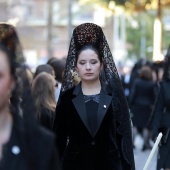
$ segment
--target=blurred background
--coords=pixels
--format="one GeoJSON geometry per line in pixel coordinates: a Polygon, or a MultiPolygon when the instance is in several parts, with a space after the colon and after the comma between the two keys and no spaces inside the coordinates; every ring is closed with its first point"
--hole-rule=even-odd
{"type": "Polygon", "coordinates": [[[165,53],[168,47],[170,38],[170,0],[117,0],[113,1],[105,0],[0,0],[0,21],[11,23],[16,26],[22,43],[27,62],[33,70],[38,65],[46,62],[50,57],[62,58],[67,56],[68,48],[72,31],[79,24],[86,22],[92,22],[101,26],[107,39],[114,57],[116,64],[120,66],[126,64],[131,65],[141,58],[155,61],[162,60],[165,53]]]}

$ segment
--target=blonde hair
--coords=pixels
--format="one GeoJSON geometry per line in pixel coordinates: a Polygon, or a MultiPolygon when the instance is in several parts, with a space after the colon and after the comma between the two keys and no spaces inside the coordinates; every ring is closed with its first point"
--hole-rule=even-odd
{"type": "Polygon", "coordinates": [[[41,107],[44,107],[50,110],[55,111],[56,104],[55,95],[55,91],[54,93],[55,88],[55,84],[56,84],[55,80],[53,76],[47,73],[43,72],[36,76],[37,77],[33,80],[32,85],[31,92],[34,100],[38,115],[39,116],[41,107]]]}

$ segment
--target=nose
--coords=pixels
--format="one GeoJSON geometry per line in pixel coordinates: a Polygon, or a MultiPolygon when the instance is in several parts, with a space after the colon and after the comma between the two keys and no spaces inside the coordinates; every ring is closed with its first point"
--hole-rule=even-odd
{"type": "Polygon", "coordinates": [[[87,70],[91,69],[90,63],[87,62],[86,67],[87,70]]]}

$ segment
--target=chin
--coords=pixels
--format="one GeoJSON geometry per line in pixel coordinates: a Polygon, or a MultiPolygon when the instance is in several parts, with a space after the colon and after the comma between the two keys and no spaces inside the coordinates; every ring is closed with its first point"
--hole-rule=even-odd
{"type": "Polygon", "coordinates": [[[87,82],[90,81],[88,82],[94,81],[92,82],[97,81],[100,79],[96,78],[91,78],[93,77],[89,78],[91,77],[82,79],[82,80],[87,82]]]}

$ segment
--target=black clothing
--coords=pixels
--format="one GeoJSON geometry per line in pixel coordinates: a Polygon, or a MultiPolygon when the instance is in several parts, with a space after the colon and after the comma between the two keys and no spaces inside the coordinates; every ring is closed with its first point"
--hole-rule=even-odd
{"type": "MultiPolygon", "coordinates": [[[[110,106],[110,111],[113,111],[115,120],[117,123],[117,129],[113,129],[118,132],[117,133],[121,141],[118,141],[121,152],[120,153],[125,164],[126,170],[131,169],[131,170],[135,169],[134,160],[132,141],[132,137],[130,116],[129,111],[124,93],[119,75],[116,68],[110,49],[104,34],[102,30],[98,25],[91,23],[85,23],[78,26],[74,29],[70,44],[67,58],[62,84],[61,91],[60,95],[62,96],[62,94],[74,87],[74,76],[72,75],[77,75],[77,69],[76,71],[77,62],[77,58],[80,51],[88,46],[93,47],[91,48],[96,50],[99,54],[99,58],[103,65],[102,74],[100,80],[106,84],[107,84],[110,89],[108,93],[112,98],[110,106]]],[[[85,108],[85,104],[82,108],[78,108],[84,121],[84,123],[89,131],[91,133],[88,125],[85,108]]],[[[74,94],[70,99],[71,100],[74,98],[74,105],[78,105],[76,103],[77,101],[81,107],[82,103],[76,99],[82,96],[76,95],[78,97],[73,98],[74,94]]],[[[98,130],[104,115],[97,117],[97,126],[98,130]]],[[[103,106],[99,105],[98,114],[100,110],[103,110],[103,106]]],[[[70,110],[73,114],[73,117],[77,117],[77,112],[73,113],[74,112],[70,110]]],[[[109,136],[108,132],[109,128],[107,128],[105,133],[109,136]]],[[[75,111],[75,107],[72,105],[71,109],[75,111]]],[[[78,127],[82,124],[77,123],[78,127]]],[[[99,140],[102,141],[105,137],[99,140]]],[[[76,129],[75,125],[72,126],[76,129]]],[[[109,126],[105,124],[104,126],[109,126]]],[[[84,133],[86,134],[86,130],[84,133]]],[[[75,139],[77,138],[75,135],[75,139]]],[[[95,136],[91,134],[92,136],[95,136]]]]}
{"type": "Polygon", "coordinates": [[[94,100],[97,99],[98,101],[100,96],[98,95],[85,95],[85,102],[87,117],[88,118],[88,122],[90,129],[92,132],[94,134],[96,130],[97,124],[97,117],[98,105],[99,101],[97,102],[94,100]]]}
{"type": "Polygon", "coordinates": [[[8,143],[5,144],[3,148],[3,156],[1,161],[0,162],[0,169],[3,170],[8,170],[12,169],[17,168],[17,170],[28,170],[29,168],[28,160],[24,158],[24,148],[20,148],[21,144],[18,140],[17,137],[17,127],[13,126],[11,136],[8,143]]]}
{"type": "Polygon", "coordinates": [[[133,117],[132,120],[135,127],[142,128],[146,127],[147,124],[151,115],[152,109],[152,107],[154,103],[156,95],[155,94],[155,90],[156,86],[155,85],[151,80],[147,80],[139,78],[135,80],[131,90],[130,98],[129,102],[131,111],[133,113],[133,117]]]}
{"type": "MultiPolygon", "coordinates": [[[[159,128],[163,127],[166,128],[170,128],[170,89],[170,81],[168,81],[164,80],[164,81],[160,83],[160,90],[158,96],[158,98],[156,103],[154,116],[152,126],[153,124],[153,138],[156,138],[159,132],[159,128]]],[[[167,155],[170,155],[170,133],[167,139],[167,143],[160,146],[159,149],[158,155],[157,170],[159,170],[165,166],[165,162],[170,162],[170,156],[167,155]]],[[[164,167],[166,168],[170,168],[170,167],[164,167]]]]}
{"type": "Polygon", "coordinates": [[[54,126],[55,113],[56,112],[43,107],[39,112],[39,120],[40,124],[49,130],[52,131],[54,126]]]}
{"type": "Polygon", "coordinates": [[[39,126],[34,127],[30,130],[31,129],[26,129],[25,126],[24,121],[20,118],[19,114],[16,118],[16,112],[14,122],[12,129],[11,136],[9,142],[4,145],[3,150],[3,156],[1,161],[0,162],[0,169],[3,170],[15,170],[13,169],[20,170],[61,170],[61,168],[54,140],[54,136],[48,131],[44,129],[39,128],[39,126]],[[27,134],[31,133],[32,137],[31,139],[29,135],[27,134]],[[17,117],[17,122],[15,121],[16,119],[17,117]]]}
{"type": "Polygon", "coordinates": [[[92,132],[90,127],[89,127],[87,114],[85,105],[84,98],[81,88],[81,83],[77,86],[67,91],[63,94],[61,96],[56,109],[55,127],[55,131],[57,138],[56,142],[59,149],[60,155],[63,162],[63,166],[64,170],[99,170],[131,170],[132,168],[128,163],[123,156],[122,150],[120,145],[122,138],[117,132],[117,128],[119,127],[118,123],[116,119],[116,114],[112,107],[112,101],[115,96],[110,96],[108,91],[106,87],[102,87],[97,114],[97,127],[95,133],[92,132]]]}

